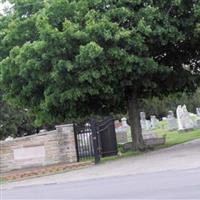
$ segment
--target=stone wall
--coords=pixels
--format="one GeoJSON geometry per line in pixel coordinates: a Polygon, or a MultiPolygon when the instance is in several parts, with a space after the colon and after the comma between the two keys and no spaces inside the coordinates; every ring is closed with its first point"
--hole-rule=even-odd
{"type": "Polygon", "coordinates": [[[61,163],[65,163],[76,162],[77,160],[73,127],[73,125],[69,124],[71,125],[66,125],[56,126],[56,130],[52,131],[24,137],[18,138],[8,141],[0,141],[0,173],[8,172],[13,170],[34,167],[40,166],[44,166],[61,163]]]}

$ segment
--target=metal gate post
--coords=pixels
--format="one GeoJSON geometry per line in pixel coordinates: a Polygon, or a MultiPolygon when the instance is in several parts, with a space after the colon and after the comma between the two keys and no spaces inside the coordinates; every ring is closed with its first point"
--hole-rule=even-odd
{"type": "Polygon", "coordinates": [[[91,120],[91,124],[92,136],[94,149],[95,163],[95,164],[99,163],[100,159],[100,154],[99,150],[98,137],[96,126],[96,124],[95,120],[91,120]]]}
{"type": "Polygon", "coordinates": [[[79,151],[79,150],[78,147],[79,149],[78,145],[78,141],[77,134],[78,134],[76,129],[76,125],[77,124],[73,123],[74,133],[75,142],[76,152],[77,158],[77,162],[80,162],[79,151]]]}

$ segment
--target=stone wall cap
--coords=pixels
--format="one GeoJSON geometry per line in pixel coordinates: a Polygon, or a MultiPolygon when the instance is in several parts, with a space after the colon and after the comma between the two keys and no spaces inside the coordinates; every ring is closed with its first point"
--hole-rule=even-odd
{"type": "Polygon", "coordinates": [[[11,143],[16,142],[14,141],[19,141],[26,140],[28,138],[32,138],[30,139],[37,137],[47,135],[54,134],[58,132],[55,130],[51,130],[53,131],[48,131],[36,134],[28,135],[26,136],[13,138],[13,140],[7,140],[9,141],[1,140],[0,139],[0,144],[11,143]]]}
{"type": "Polygon", "coordinates": [[[55,128],[70,127],[73,127],[73,124],[65,124],[61,125],[56,125],[55,128]]]}

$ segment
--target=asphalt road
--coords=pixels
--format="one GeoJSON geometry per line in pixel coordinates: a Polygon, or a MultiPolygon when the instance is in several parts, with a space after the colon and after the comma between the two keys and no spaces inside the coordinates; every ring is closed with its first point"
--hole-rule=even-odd
{"type": "Polygon", "coordinates": [[[200,199],[200,168],[195,168],[197,169],[165,171],[163,172],[140,174],[136,175],[102,178],[90,180],[51,184],[41,185],[22,187],[18,187],[10,189],[3,189],[1,195],[1,200],[16,199],[84,199],[183,199],[200,199]]]}

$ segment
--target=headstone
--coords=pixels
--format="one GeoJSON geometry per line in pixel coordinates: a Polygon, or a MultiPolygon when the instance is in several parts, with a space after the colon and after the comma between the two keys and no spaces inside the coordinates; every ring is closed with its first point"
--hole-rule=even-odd
{"type": "Polygon", "coordinates": [[[122,123],[122,127],[128,127],[129,125],[127,123],[127,119],[125,117],[121,119],[122,123]]]}
{"type": "Polygon", "coordinates": [[[196,122],[196,128],[198,128],[199,130],[200,126],[200,120],[199,118],[196,122]]]}
{"type": "Polygon", "coordinates": [[[162,117],[162,121],[166,121],[167,119],[167,117],[162,117]]]}
{"type": "Polygon", "coordinates": [[[177,108],[176,112],[177,114],[177,118],[178,126],[178,130],[185,130],[183,129],[182,120],[183,112],[182,107],[180,104],[177,108]]]}
{"type": "Polygon", "coordinates": [[[146,120],[146,129],[144,130],[150,130],[151,128],[151,121],[150,120],[146,120]]]}
{"type": "Polygon", "coordinates": [[[153,115],[150,117],[150,120],[146,120],[146,116],[145,112],[140,112],[140,121],[141,127],[143,131],[147,130],[154,129],[158,126],[159,122],[159,120],[155,117],[157,116],[153,115]]]}
{"type": "Polygon", "coordinates": [[[143,135],[148,135],[150,131],[150,129],[148,130],[144,130],[146,129],[142,130],[142,135],[145,136],[143,135]]]}
{"type": "Polygon", "coordinates": [[[185,104],[182,108],[183,110],[183,125],[184,129],[190,129],[194,128],[194,123],[191,117],[190,116],[189,111],[188,113],[187,108],[185,104]]]}
{"type": "Polygon", "coordinates": [[[177,120],[174,116],[174,115],[173,111],[169,111],[168,114],[167,118],[168,124],[168,130],[170,131],[177,130],[178,129],[178,125],[177,120]]]}
{"type": "Polygon", "coordinates": [[[151,128],[154,129],[157,127],[158,123],[158,121],[155,115],[153,115],[150,117],[151,121],[151,128]]]}
{"type": "Polygon", "coordinates": [[[117,130],[116,128],[116,135],[117,143],[120,144],[126,143],[128,141],[127,132],[126,130],[122,128],[118,128],[117,130]]]}
{"type": "MultiPolygon", "coordinates": [[[[150,131],[148,131],[148,134],[143,135],[143,138],[146,145],[148,145],[152,146],[164,144],[166,142],[166,138],[150,131]]],[[[135,149],[133,148],[133,144],[132,142],[128,142],[124,144],[123,145],[123,149],[126,151],[135,149]]]]}
{"type": "Polygon", "coordinates": [[[121,120],[122,122],[121,126],[115,129],[116,133],[117,143],[120,144],[126,143],[128,140],[127,131],[128,133],[129,125],[127,124],[127,120],[126,118],[122,118],[121,120]]]}
{"type": "Polygon", "coordinates": [[[174,114],[173,111],[169,111],[168,114],[168,116],[166,117],[170,118],[174,118],[174,114]]]}
{"type": "Polygon", "coordinates": [[[150,134],[147,134],[143,135],[144,142],[148,145],[152,146],[156,145],[160,145],[165,143],[165,137],[163,136],[161,136],[155,133],[151,132],[148,133],[150,134]]]}
{"type": "Polygon", "coordinates": [[[140,119],[141,127],[142,129],[146,129],[146,116],[145,112],[140,112],[140,119]]]}
{"type": "Polygon", "coordinates": [[[146,120],[146,116],[145,112],[140,112],[140,116],[141,120],[146,120]]]}
{"type": "Polygon", "coordinates": [[[114,122],[115,128],[116,129],[120,127],[122,125],[120,121],[119,120],[115,120],[114,122]]]}
{"type": "Polygon", "coordinates": [[[185,105],[183,106],[179,105],[177,108],[177,115],[178,125],[178,129],[179,131],[184,130],[193,129],[194,127],[195,126],[193,121],[189,114],[185,105]]]}
{"type": "Polygon", "coordinates": [[[197,117],[198,115],[200,118],[200,107],[196,108],[197,117]]]}
{"type": "Polygon", "coordinates": [[[13,137],[9,136],[4,140],[7,141],[12,141],[13,139],[13,137]]]}
{"type": "Polygon", "coordinates": [[[47,130],[46,129],[42,129],[38,132],[41,133],[47,132],[47,130]]]}

